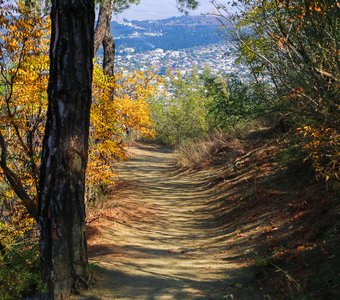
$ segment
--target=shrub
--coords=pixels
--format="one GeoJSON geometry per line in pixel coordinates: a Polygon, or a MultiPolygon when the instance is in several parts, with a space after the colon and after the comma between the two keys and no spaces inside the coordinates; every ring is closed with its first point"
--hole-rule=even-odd
{"type": "Polygon", "coordinates": [[[196,139],[205,135],[208,130],[208,126],[206,116],[208,99],[205,97],[204,90],[199,77],[197,71],[193,71],[190,75],[185,76],[180,73],[174,74],[167,73],[169,81],[165,86],[166,91],[163,95],[153,99],[151,106],[152,113],[156,126],[156,130],[158,134],[158,140],[164,143],[172,145],[177,145],[183,142],[196,139]]]}
{"type": "Polygon", "coordinates": [[[203,83],[205,87],[205,96],[209,99],[207,107],[207,118],[210,129],[214,130],[217,128],[227,131],[233,130],[234,128],[246,123],[255,118],[263,117],[265,109],[268,109],[268,105],[267,96],[265,92],[266,85],[263,83],[243,82],[233,74],[226,76],[220,75],[216,76],[206,71],[202,76],[203,83]]]}
{"type": "Polygon", "coordinates": [[[301,138],[300,144],[302,148],[307,154],[306,160],[310,160],[314,169],[317,178],[322,179],[327,181],[331,179],[340,179],[340,170],[339,147],[339,135],[335,129],[322,127],[320,128],[314,128],[307,125],[297,129],[297,133],[301,138]]]}
{"type": "Polygon", "coordinates": [[[42,288],[39,270],[39,253],[37,229],[34,220],[28,216],[23,207],[16,202],[12,202],[9,208],[3,201],[0,204],[1,209],[0,222],[0,291],[1,299],[20,299],[25,294],[33,293],[42,288]]]}

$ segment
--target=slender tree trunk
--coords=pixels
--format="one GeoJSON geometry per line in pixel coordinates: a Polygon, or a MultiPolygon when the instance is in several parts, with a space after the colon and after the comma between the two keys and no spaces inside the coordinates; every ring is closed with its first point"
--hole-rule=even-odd
{"type": "Polygon", "coordinates": [[[113,0],[101,0],[100,5],[97,24],[96,26],[94,40],[94,52],[95,54],[98,50],[104,39],[106,33],[109,28],[112,15],[113,11],[113,0]]]}
{"type": "Polygon", "coordinates": [[[85,181],[85,171],[87,163],[87,159],[91,98],[93,46],[94,38],[94,0],[53,0],[51,15],[52,27],[50,55],[50,75],[48,91],[48,104],[47,121],[43,146],[40,180],[39,209],[39,222],[41,233],[40,247],[41,253],[42,277],[47,289],[42,298],[50,300],[59,299],[67,299],[69,293],[88,284],[89,278],[85,231],[85,207],[84,203],[85,181]]]}
{"type": "Polygon", "coordinates": [[[115,50],[115,44],[113,36],[111,35],[110,26],[111,19],[113,11],[114,4],[114,0],[102,0],[100,4],[97,26],[96,26],[94,42],[94,53],[97,52],[101,44],[103,45],[104,56],[103,59],[103,70],[106,75],[114,75],[115,50]]]}
{"type": "Polygon", "coordinates": [[[111,76],[115,75],[114,74],[115,53],[115,42],[110,32],[110,30],[107,30],[103,41],[104,54],[103,59],[103,68],[104,74],[111,76]]]}

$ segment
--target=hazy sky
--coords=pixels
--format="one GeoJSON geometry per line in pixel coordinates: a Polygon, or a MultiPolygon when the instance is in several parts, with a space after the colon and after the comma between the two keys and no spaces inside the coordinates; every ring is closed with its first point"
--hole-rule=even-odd
{"type": "MultiPolygon", "coordinates": [[[[145,20],[160,19],[167,18],[173,16],[181,15],[178,11],[176,7],[176,0],[141,0],[138,6],[135,5],[118,16],[119,20],[120,19],[125,18],[131,20],[145,20]]],[[[195,10],[189,14],[198,15],[203,13],[207,13],[213,11],[213,7],[210,0],[199,0],[200,6],[195,10]]],[[[114,21],[117,17],[117,16],[113,16],[114,21]]],[[[224,0],[219,2],[225,2],[224,0]]]]}

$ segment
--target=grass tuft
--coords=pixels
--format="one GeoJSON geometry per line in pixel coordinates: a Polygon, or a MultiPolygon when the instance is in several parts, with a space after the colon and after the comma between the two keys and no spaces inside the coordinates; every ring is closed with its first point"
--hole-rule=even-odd
{"type": "Polygon", "coordinates": [[[243,148],[241,143],[239,139],[229,134],[217,131],[213,133],[202,139],[184,144],[178,146],[175,152],[176,160],[178,166],[182,168],[188,169],[190,168],[195,169],[199,169],[213,160],[223,153],[227,153],[234,154],[242,152],[243,148]]]}

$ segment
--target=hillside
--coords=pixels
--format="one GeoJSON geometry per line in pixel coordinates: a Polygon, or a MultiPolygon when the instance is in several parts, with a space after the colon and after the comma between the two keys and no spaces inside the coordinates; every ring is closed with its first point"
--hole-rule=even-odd
{"type": "Polygon", "coordinates": [[[133,48],[137,52],[144,52],[160,48],[164,50],[176,50],[219,43],[223,42],[226,38],[225,33],[220,33],[219,28],[220,24],[215,18],[206,16],[183,16],[181,17],[173,17],[168,19],[152,21],[131,21],[125,20],[122,22],[111,22],[111,31],[116,40],[116,46],[118,51],[122,51],[126,48],[133,48]]]}

